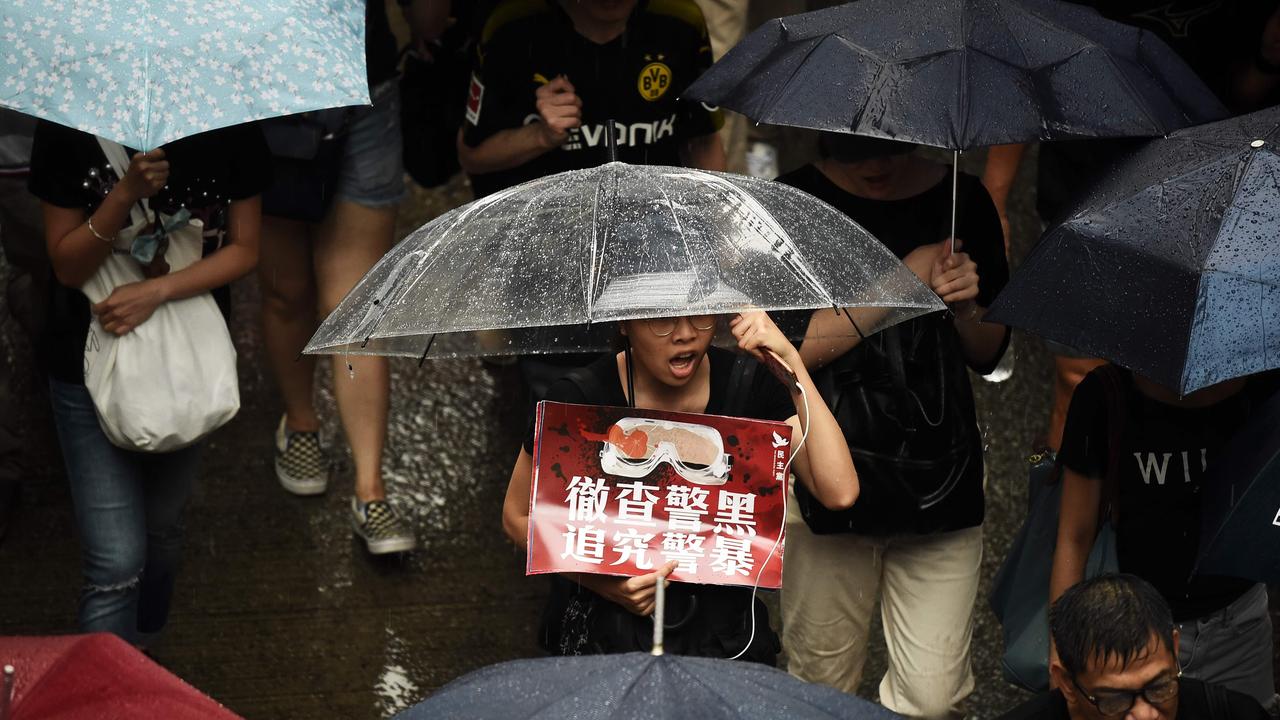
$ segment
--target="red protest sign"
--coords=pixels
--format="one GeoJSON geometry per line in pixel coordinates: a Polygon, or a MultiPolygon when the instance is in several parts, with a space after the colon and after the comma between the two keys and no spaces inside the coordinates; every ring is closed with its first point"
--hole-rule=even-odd
{"type": "Polygon", "coordinates": [[[678,563],[671,579],[706,584],[753,585],[759,576],[761,587],[776,588],[781,584],[782,548],[779,544],[784,520],[784,472],[791,450],[791,427],[785,423],[617,407],[564,404],[539,402],[535,435],[527,573],[578,572],[632,576],[646,574],[672,560],[678,563]]]}

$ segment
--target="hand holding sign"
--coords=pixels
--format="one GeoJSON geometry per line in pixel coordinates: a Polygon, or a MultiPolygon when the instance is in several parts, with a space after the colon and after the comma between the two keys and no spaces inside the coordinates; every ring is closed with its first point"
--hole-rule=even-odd
{"type": "Polygon", "coordinates": [[[671,561],[654,572],[634,577],[619,577],[581,573],[578,577],[580,583],[597,594],[639,616],[648,616],[654,613],[657,581],[669,582],[666,578],[677,568],[676,561],[671,561]]]}

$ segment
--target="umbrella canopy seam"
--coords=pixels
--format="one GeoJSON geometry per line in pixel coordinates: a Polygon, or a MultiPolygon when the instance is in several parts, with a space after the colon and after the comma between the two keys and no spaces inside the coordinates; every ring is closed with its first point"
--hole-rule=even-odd
{"type": "MultiPolygon", "coordinates": [[[[794,702],[798,701],[809,707],[829,715],[827,709],[816,705],[803,698],[789,698],[789,701],[794,702]]],[[[700,678],[690,673],[689,674],[698,684],[708,688],[715,697],[722,697],[721,693],[716,690],[713,686],[705,682],[700,678]]],[[[733,698],[726,698],[731,700],[733,698]]]]}

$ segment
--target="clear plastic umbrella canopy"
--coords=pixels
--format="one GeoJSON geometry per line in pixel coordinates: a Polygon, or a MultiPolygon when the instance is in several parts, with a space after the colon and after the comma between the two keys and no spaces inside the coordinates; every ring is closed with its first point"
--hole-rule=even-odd
{"type": "Polygon", "coordinates": [[[799,190],[765,180],[681,168],[610,163],[596,168],[562,173],[519,185],[453,210],[412,233],[369,272],[319,328],[305,352],[436,357],[592,351],[607,349],[617,333],[615,321],[640,318],[838,307],[861,307],[848,331],[869,334],[882,327],[944,307],[938,298],[875,238],[836,209],[799,190]]]}

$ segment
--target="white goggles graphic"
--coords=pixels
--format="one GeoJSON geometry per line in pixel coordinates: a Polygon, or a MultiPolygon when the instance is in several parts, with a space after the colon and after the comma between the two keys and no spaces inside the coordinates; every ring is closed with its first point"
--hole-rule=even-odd
{"type": "Polygon", "coordinates": [[[644,418],[622,418],[616,424],[626,439],[623,443],[604,442],[600,453],[602,470],[609,474],[631,478],[646,477],[662,463],[668,463],[684,480],[701,485],[722,485],[726,483],[732,462],[732,457],[725,453],[722,437],[716,429],[703,425],[644,418]],[[642,452],[636,433],[641,433],[644,443],[642,452]]]}

